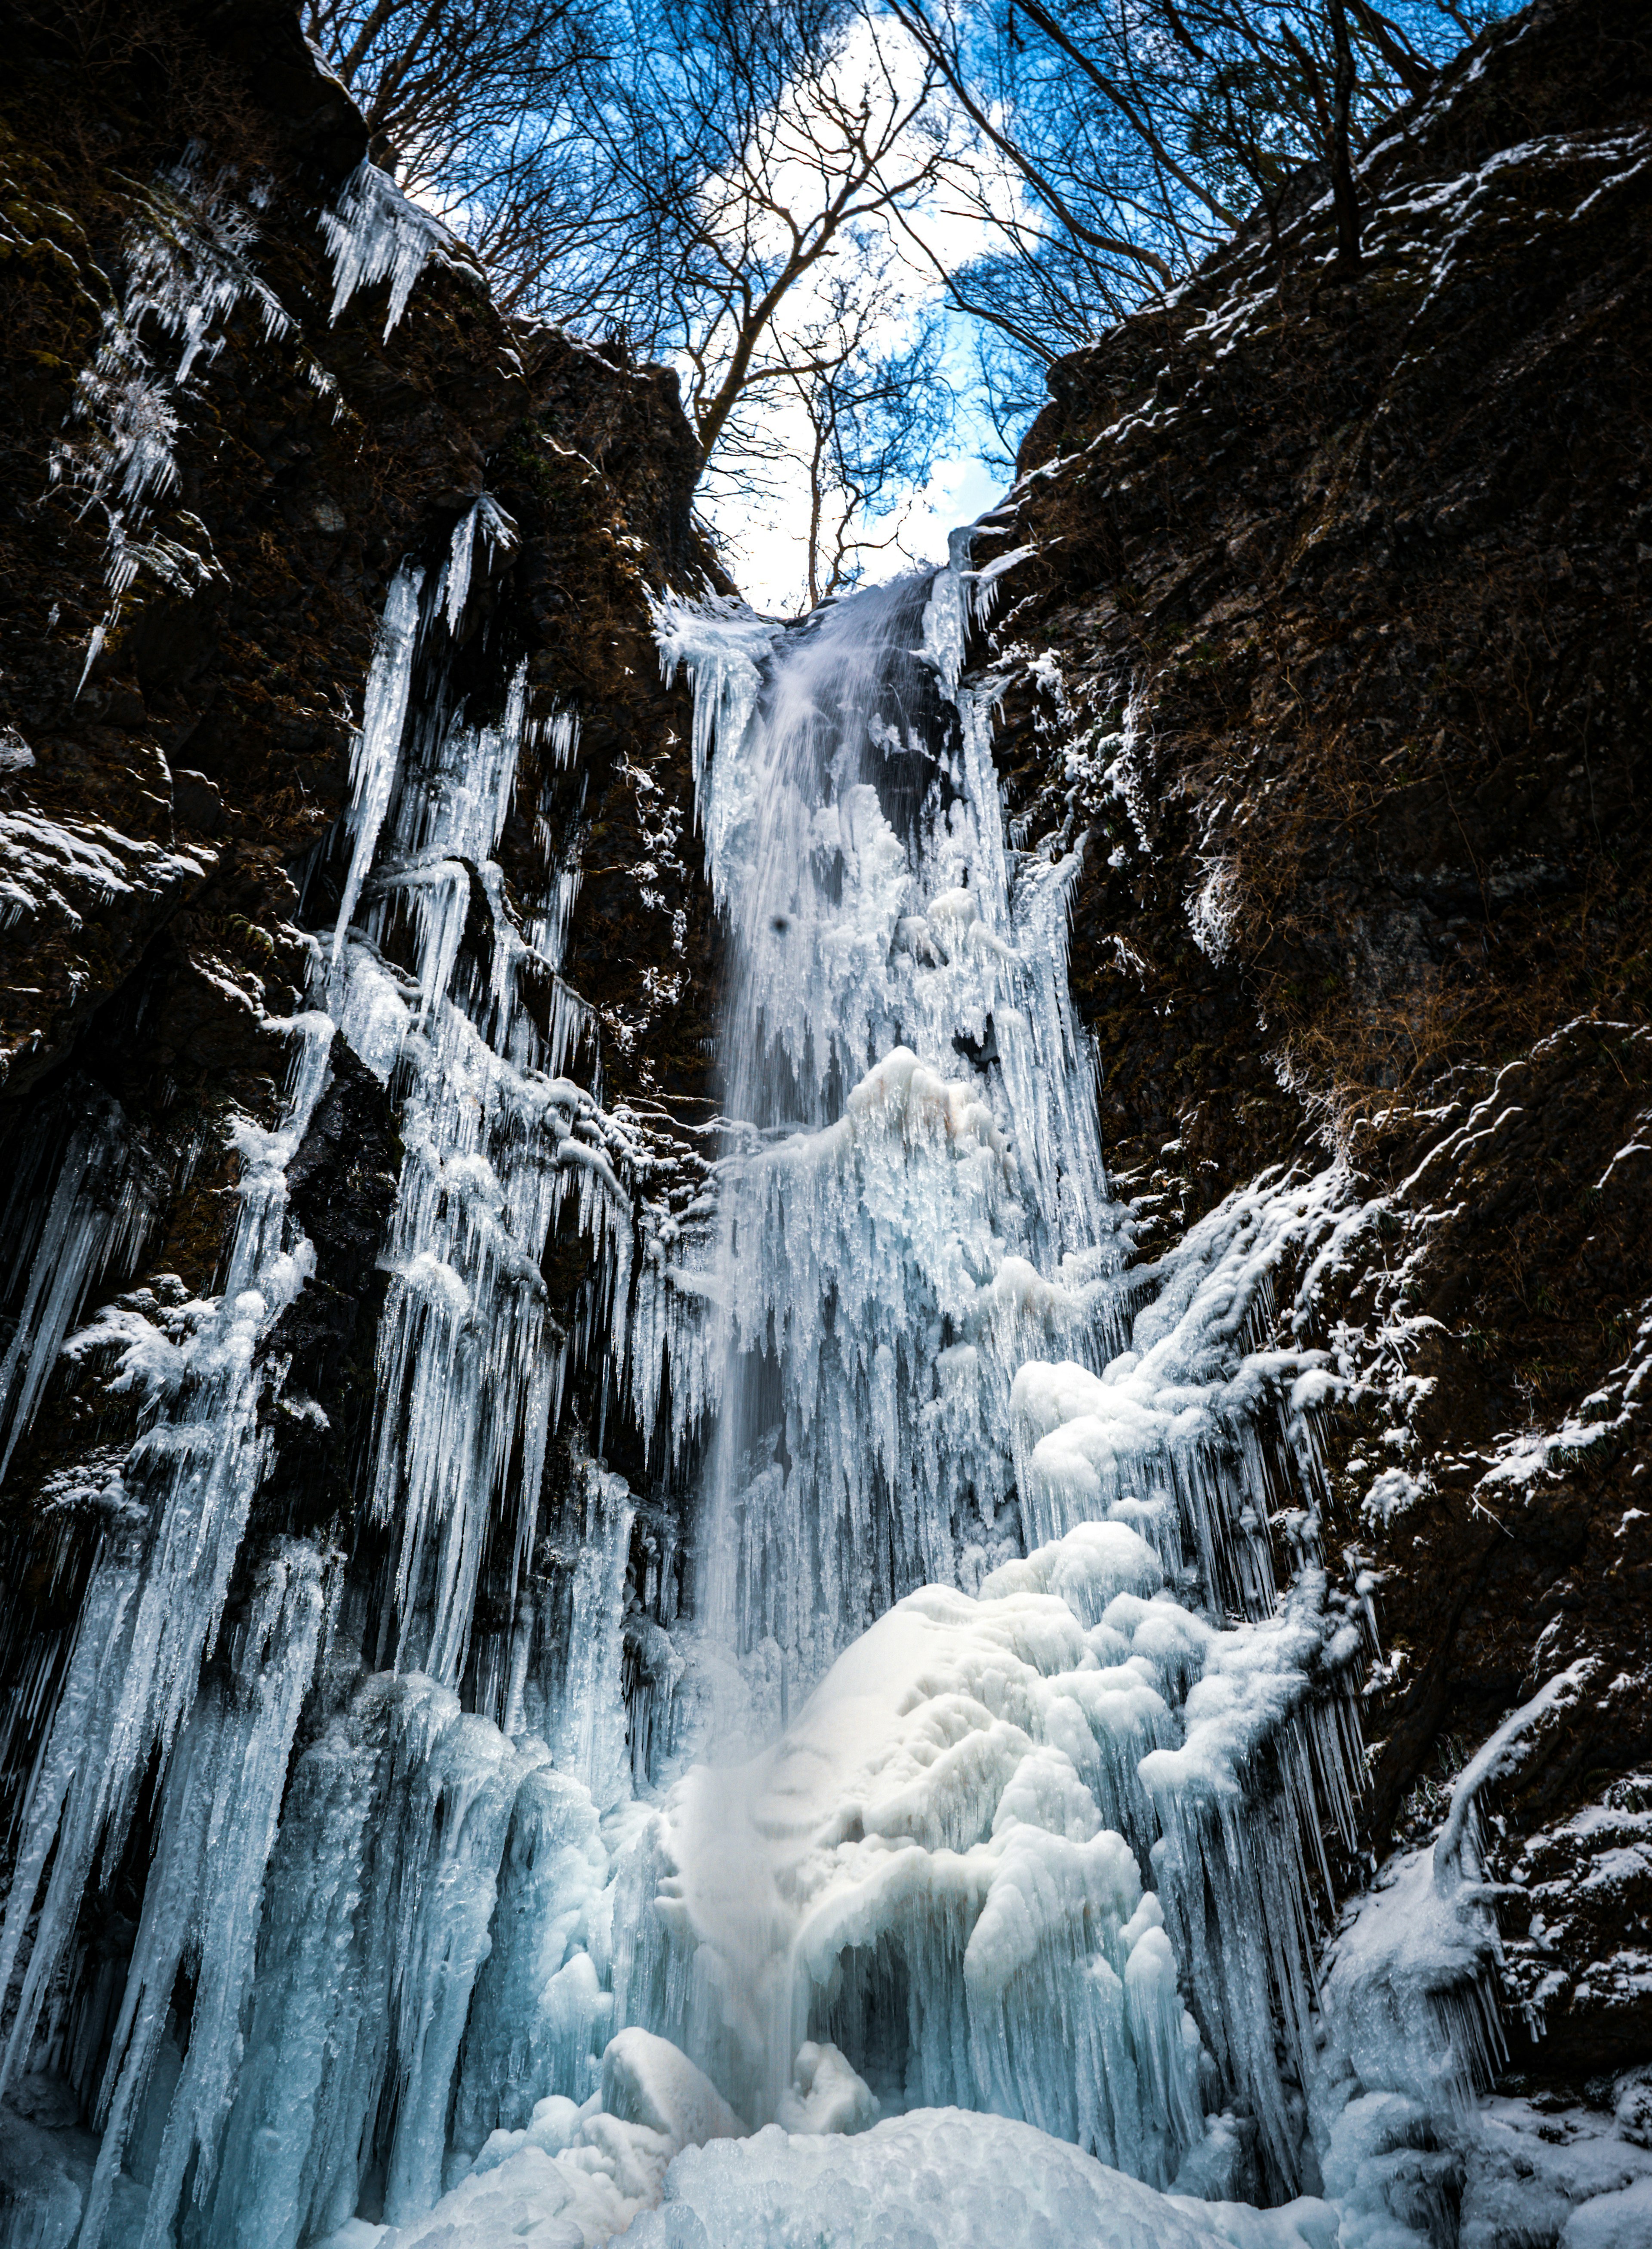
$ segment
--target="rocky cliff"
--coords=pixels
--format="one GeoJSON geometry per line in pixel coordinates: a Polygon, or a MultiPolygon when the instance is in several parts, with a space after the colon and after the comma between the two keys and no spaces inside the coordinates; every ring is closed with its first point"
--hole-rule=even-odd
{"type": "MultiPolygon", "coordinates": [[[[1330,1850],[1343,1894],[1483,1822],[1483,1951],[1463,1987],[1495,1994],[1483,2061],[1542,2101],[1615,2103],[1644,2140],[1634,2072],[1652,2061],[1652,1502],[1640,1504],[1652,1359],[1652,1029],[1647,1025],[1651,45],[1628,0],[1539,1],[1394,119],[1361,171],[1363,270],[1345,279],[1320,181],[1176,292],[1057,368],[1007,502],[978,540],[974,685],[998,698],[998,769],[1017,852],[1077,861],[1071,987],[1103,1062],[1102,1123],[1144,1288],[1157,1259],[1229,1198],[1247,1195],[1286,1248],[1268,1277],[1260,1349],[1318,1351],[1317,1535],[1379,1651],[1364,1688],[1367,1752],[1359,1851],[1330,1850]]],[[[365,136],[349,101],[316,65],[281,0],[9,10],[0,96],[0,1666],[14,1695],[3,1784],[16,1809],[100,1555],[115,1551],[134,1505],[120,1468],[155,1387],[143,1365],[205,1332],[374,812],[375,699],[396,675],[397,587],[420,588],[417,706],[480,739],[510,723],[522,755],[492,852],[446,862],[459,907],[444,971],[476,1021],[508,983],[523,1036],[564,1090],[561,1145],[656,1244],[693,1223],[703,1173],[720,946],[695,835],[687,691],[662,684],[650,603],[667,588],[727,588],[692,514],[696,457],[671,376],[505,318],[465,250],[361,165],[365,136]]],[[[265,1448],[225,1614],[258,1614],[257,1569],[299,1537],[346,1582],[341,1615],[369,1651],[392,1603],[382,1522],[363,1496],[397,1180],[411,1166],[411,1073],[336,1038],[286,1166],[284,1205],[313,1258],[257,1346],[265,1448]]],[[[627,1388],[605,1346],[616,1252],[589,1199],[561,1202],[530,1277],[564,1383],[528,1551],[476,1561],[461,1702],[509,1727],[506,1676],[525,1631],[535,1665],[568,1645],[581,1559],[607,1521],[571,1462],[599,1453],[631,1490],[617,1556],[634,1751],[671,1650],[692,1433],[675,1481],[656,1423],[684,1410],[627,1388]]],[[[82,2024],[110,1960],[124,1973],[141,1900],[159,1768],[76,1929],[82,2024]]],[[[1443,2155],[1415,2192],[1449,2239],[1464,2186],[1443,2155]]],[[[424,958],[432,925],[383,909],[390,970],[424,958]]],[[[1305,1534],[1283,1489],[1273,1526],[1283,1565],[1305,1534]]]]}
{"type": "Polygon", "coordinates": [[[1546,1722],[1494,1801],[1499,1894],[1516,2066],[1544,2078],[1600,2078],[1652,2052],[1652,1745],[1645,1716],[1652,1601],[1652,1520],[1642,1500],[1652,1266],[1652,1043],[1647,1022],[1652,476],[1643,390],[1651,350],[1652,38],[1639,9],[1584,1],[1531,10],[1483,40],[1381,134],[1361,167],[1366,258],[1357,280],[1337,275],[1324,183],[1305,175],[1276,234],[1256,221],[1184,288],[1055,368],[1009,503],[979,547],[996,606],[982,664],[1002,685],[1000,760],[1017,835],[1029,850],[1084,847],[1074,905],[1073,990],[1100,1043],[1104,1137],[1145,1258],[1268,1166],[1340,1166],[1362,1209],[1363,1243],[1311,1281],[1290,1315],[1331,1350],[1346,1386],[1325,1425],[1332,1537],[1373,1586],[1385,1654],[1367,1686],[1369,1847],[1379,1855],[1432,1833],[1455,1776],[1508,1714],[1575,1664],[1587,1688],[1546,1722]]]}
{"type": "MultiPolygon", "coordinates": [[[[664,584],[723,583],[690,513],[697,454],[671,377],[502,318],[463,247],[361,173],[365,129],[277,4],[10,11],[0,146],[0,290],[4,321],[0,925],[0,1175],[4,1180],[6,1529],[16,1543],[4,1654],[27,1667],[32,1635],[71,1622],[101,1520],[95,1472],[134,1433],[134,1400],[108,1395],[100,1372],[22,1356],[39,1320],[56,1340],[137,1289],[182,1303],[217,1285],[239,1166],[227,1119],[275,1120],[316,940],[337,910],[354,734],[390,582],[405,557],[439,570],[456,529],[485,492],[512,528],[474,571],[456,691],[472,720],[490,717],[512,665],[526,665],[528,752],[499,850],[512,920],[554,925],[560,970],[569,1069],[658,1140],[666,1170],[706,1103],[716,946],[693,842],[686,696],[661,686],[648,602],[664,584]]],[[[400,1159],[391,1099],[343,1049],[293,1175],[318,1269],[279,1340],[333,1419],[327,1440],[286,1430],[265,1515],[350,1537],[346,1457],[368,1409],[382,1236],[400,1159]]],[[[591,1262],[575,1229],[546,1276],[567,1314],[591,1262]]]]}

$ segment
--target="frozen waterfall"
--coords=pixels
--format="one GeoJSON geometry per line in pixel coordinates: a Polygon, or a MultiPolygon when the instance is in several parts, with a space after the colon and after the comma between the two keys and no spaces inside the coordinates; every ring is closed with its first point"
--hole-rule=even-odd
{"type": "MultiPolygon", "coordinates": [[[[532,744],[574,755],[574,719],[535,717],[507,616],[515,528],[487,497],[393,577],[352,754],[350,808],[307,871],[312,982],[279,1119],[238,1125],[239,1209],[222,1296],[138,1290],[69,1336],[86,1289],[143,1228],[108,1121],[42,1158],[6,1399],[25,1415],[61,1346],[140,1413],[136,1445],[100,1469],[103,1529],[72,1639],[25,1679],[18,1726],[31,1754],[0,1959],[10,1983],[0,2249],[437,2249],[505,2243],[789,2241],[819,2188],[898,2212],[919,2149],[1018,2204],[1027,2239],[1232,2242],[1204,2210],[1318,2189],[1309,2128],[1320,2032],[1314,1968],[1360,1767],[1352,1686],[1365,1620],[1322,1565],[1314,1413],[1333,1386],[1321,1352],[1280,1333],[1275,1282],[1333,1254],[1349,1218],[1336,1176],[1265,1180],[1220,1206],[1156,1266],[1135,1264],[1098,1142],[1093,1055],[1067,994],[1068,897],[1080,863],[1008,848],[992,755],[995,684],[965,672],[976,585],[963,535],[947,567],[857,593],[788,627],[724,600],[660,599],[661,658],[693,681],[699,819],[728,949],[717,1124],[693,1161],[578,1074],[591,1023],[561,965],[574,863],[507,876],[499,854],[532,744]],[[286,1176],[347,1049],[386,1091],[401,1167],[382,1256],[372,1420],[355,1448],[348,1532],[274,1527],[259,1510],[278,1417],[326,1418],[292,1383],[280,1319],[314,1271],[286,1176]],[[659,1482],[633,1489],[573,1410],[576,1394],[630,1421],[659,1482]],[[547,1270],[574,1243],[585,1278],[554,1302],[547,1270]],[[106,1942],[95,1914],[119,1890],[133,1919],[106,1942]]],[[[1325,2248],[1336,2212],[1299,2199],[1265,2239],[1325,2248]]]]}

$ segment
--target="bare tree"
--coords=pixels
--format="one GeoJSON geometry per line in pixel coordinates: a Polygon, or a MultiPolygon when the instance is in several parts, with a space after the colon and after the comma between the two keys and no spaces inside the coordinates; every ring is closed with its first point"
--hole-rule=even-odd
{"type": "Polygon", "coordinates": [[[1432,84],[1439,64],[1496,9],[1497,1],[1404,0],[1405,22],[1361,0],[888,0],[888,4],[975,132],[972,162],[952,168],[953,186],[996,246],[943,278],[953,303],[993,332],[982,352],[1011,411],[1038,368],[1182,272],[1256,208],[1275,225],[1284,192],[1305,164],[1319,164],[1332,198],[1339,272],[1357,273],[1361,252],[1356,161],[1382,117],[1432,84]]]}
{"type": "Polygon", "coordinates": [[[946,340],[941,306],[923,305],[905,324],[891,323],[887,308],[897,272],[888,244],[860,235],[828,274],[816,317],[801,344],[789,381],[809,429],[806,578],[809,607],[851,588],[864,573],[869,555],[901,548],[901,529],[893,504],[928,480],[937,450],[952,427],[955,400],[942,368],[946,340]]]}
{"type": "Polygon", "coordinates": [[[580,125],[586,86],[605,58],[609,26],[604,0],[302,0],[305,32],[359,104],[370,133],[369,155],[407,191],[434,207],[462,232],[489,268],[500,301],[509,310],[530,298],[540,275],[553,267],[583,275],[594,302],[600,299],[604,249],[612,265],[612,216],[592,189],[589,147],[580,125]]]}
{"type": "Polygon", "coordinates": [[[722,481],[748,482],[778,457],[769,402],[846,400],[870,375],[871,304],[848,304],[849,277],[875,290],[886,265],[865,246],[933,188],[946,149],[931,120],[937,72],[891,35],[873,0],[306,0],[308,31],[364,108],[375,160],[457,224],[488,265],[506,309],[623,340],[634,352],[676,363],[702,455],[722,481]]]}
{"type": "MultiPolygon", "coordinates": [[[[706,460],[748,447],[767,402],[820,374],[819,281],[835,258],[872,285],[877,268],[854,248],[933,188],[946,150],[930,126],[933,66],[900,74],[871,7],[836,0],[665,0],[633,8],[627,66],[610,70],[592,113],[615,203],[630,220],[629,268],[614,308],[638,347],[676,360],[685,373],[685,402],[706,460]]],[[[560,313],[562,275],[547,275],[545,309],[560,313]]]]}
{"type": "Polygon", "coordinates": [[[582,0],[304,0],[304,30],[360,106],[369,131],[371,158],[413,193],[451,193],[453,169],[480,147],[510,140],[526,114],[554,117],[563,107],[579,65],[599,52],[595,12],[582,0]]]}

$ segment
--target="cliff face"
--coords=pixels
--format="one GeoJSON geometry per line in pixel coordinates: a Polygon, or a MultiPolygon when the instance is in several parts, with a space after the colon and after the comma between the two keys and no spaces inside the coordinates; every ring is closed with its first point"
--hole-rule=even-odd
{"type": "MultiPolygon", "coordinates": [[[[217,1287],[240,1160],[225,1135],[231,1117],[274,1122],[318,940],[337,912],[354,739],[392,577],[409,559],[435,581],[459,526],[484,493],[510,529],[475,554],[451,690],[473,723],[495,716],[506,678],[526,667],[526,753],[498,854],[509,918],[555,931],[562,973],[526,1005],[563,1011],[568,1070],[627,1115],[670,1172],[682,1121],[704,1113],[715,985],[715,941],[694,843],[686,694],[661,685],[648,602],[666,583],[723,582],[690,517],[697,456],[671,378],[503,319],[463,248],[361,174],[362,123],[304,45],[290,6],[9,11],[0,125],[0,1355],[43,1320],[59,1336],[138,1289],[163,1310],[217,1287]],[[30,1295],[50,1267],[62,1301],[30,1295]]],[[[340,1045],[332,1081],[293,1171],[293,1208],[315,1247],[318,1270],[272,1343],[329,1416],[329,1435],[286,1425],[261,1517],[350,1535],[346,1462],[370,1412],[379,1257],[400,1159],[395,1098],[340,1045]]],[[[102,1520],[96,1495],[135,1425],[135,1404],[73,1364],[27,1368],[14,1351],[4,1370],[12,1456],[0,1506],[17,1544],[6,1657],[26,1661],[33,1634],[70,1623],[102,1520]]],[[[590,1262],[576,1228],[547,1266],[547,1288],[567,1313],[590,1262]]]]}
{"type": "Polygon", "coordinates": [[[1652,1857],[1647,1843],[1652,1547],[1641,1488],[1649,1326],[1648,741],[1652,478],[1643,387],[1652,350],[1649,38],[1642,10],[1586,1],[1532,10],[1478,44],[1426,103],[1397,118],[1362,168],[1366,257],[1355,282],[1334,274],[1328,197],[1306,176],[1275,239],[1256,224],[1174,296],[1056,368],[1011,501],[976,555],[1004,558],[983,667],[1004,689],[999,753],[1018,836],[1031,850],[1084,845],[1073,907],[1073,987],[1102,1053],[1104,1136],[1145,1257],[1266,1166],[1339,1166],[1365,1231],[1295,1306],[1346,1383],[1322,1429],[1330,1477],[1329,1540],[1372,1579],[1385,1654],[1367,1691],[1369,1841],[1380,1854],[1432,1833],[1451,1780],[1506,1714],[1573,1664],[1587,1688],[1542,1726],[1497,1799],[1493,1859],[1511,1988],[1547,2034],[1511,2027],[1518,2067],[1565,2079],[1607,2074],[1652,2053],[1652,1857]]]}
{"type": "MultiPolygon", "coordinates": [[[[1103,1059],[1102,1129],[1139,1270],[1229,1195],[1315,1177],[1325,1237],[1304,1235],[1271,1282],[1276,1329],[1325,1353],[1321,1542],[1380,1641],[1365,1695],[1373,1859],[1421,1847],[1477,1750],[1559,1680],[1500,1754],[1484,1802],[1513,2069],[1573,2092],[1652,2059],[1652,1503],[1642,1499],[1643,1379],[1652,1353],[1647,573],[1652,509],[1643,369],[1649,364],[1649,42],[1638,10],[1606,0],[1537,8],[1476,47],[1424,106],[1394,120],[1362,173],[1366,258],[1353,282],[1332,270],[1329,207],[1306,177],[1277,233],[1251,230],[1172,298],[1057,368],[1008,504],[974,560],[994,574],[974,681],[1001,697],[998,760],[1016,847],[1074,853],[1072,988],[1103,1059]]],[[[440,664],[415,680],[423,708],[499,725],[520,680],[522,760],[492,859],[463,862],[469,900],[446,966],[478,1010],[511,933],[516,1003],[554,1071],[599,1095],[628,1152],[616,1200],[678,1240],[701,1181],[719,947],[695,837],[685,692],[661,685],[650,598],[724,581],[693,525],[693,440],[663,371],[506,321],[460,247],[361,171],[359,119],[314,63],[280,2],[10,12],[0,94],[0,1667],[27,1688],[3,1785],[16,1801],[68,1658],[99,1542],[119,1533],[141,1392],[70,1332],[184,1338],[223,1261],[254,1141],[274,1124],[372,787],[373,680],[392,676],[394,588],[421,571],[440,664]]],[[[251,1560],[296,1533],[349,1581],[340,1613],[371,1659],[385,1555],[357,1494],[379,1373],[388,1232],[405,1160],[410,1063],[368,1069],[342,1038],[286,1170],[286,1204],[314,1268],[260,1344],[267,1444],[230,1617],[251,1602],[251,1560]]],[[[584,1349],[606,1319],[595,1272],[612,1247],[571,1203],[549,1231],[533,1284],[568,1351],[559,1437],[525,1577],[539,1663],[583,1654],[568,1588],[601,1535],[621,1541],[608,1652],[644,1733],[682,1567],[682,1488],[584,1349]],[[602,1454],[632,1488],[608,1521],[570,1470],[576,1444],[602,1454]]],[[[520,1620],[492,1548],[479,1565],[465,1715],[496,1708],[520,1620]]],[[[130,1947],[149,1805],[75,1942],[89,1960],[130,1947]]]]}

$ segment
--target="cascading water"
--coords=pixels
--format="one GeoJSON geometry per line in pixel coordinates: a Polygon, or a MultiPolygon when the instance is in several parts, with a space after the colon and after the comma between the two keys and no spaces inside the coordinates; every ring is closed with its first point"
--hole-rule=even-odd
{"type": "MultiPolygon", "coordinates": [[[[726,1365],[702,1515],[696,1645],[701,1762],[678,1781],[654,1826],[616,1947],[621,2011],[665,2030],[756,2119],[809,2113],[793,2065],[825,2040],[885,2108],[952,2102],[1025,2116],[1162,2185],[1201,2139],[1201,2021],[1215,2025],[1202,2067],[1253,2108],[1270,2174],[1295,2177],[1310,1931],[1303,1901],[1323,1801],[1347,1825],[1352,1737],[1335,1682],[1354,1645],[1310,1557],[1278,1604],[1262,1514],[1269,1407],[1293,1381],[1311,1392],[1313,1354],[1244,1357],[1280,1211],[1214,1235],[1130,1327],[1119,1235],[1098,1141],[1092,1066],[1065,992],[1066,890],[1077,863],[1022,859],[1004,849],[986,697],[959,685],[970,581],[961,547],[951,567],[851,597],[784,634],[734,609],[667,609],[661,645],[695,677],[698,769],[711,880],[732,929],[717,1306],[726,1365]],[[1271,2025],[1282,2006],[1298,2058],[1280,2073],[1271,2025]]],[[[1274,1424],[1313,1474],[1302,1396],[1274,1424]]]]}
{"type": "MultiPolygon", "coordinates": [[[[726,602],[661,604],[661,654],[694,678],[699,809],[731,953],[712,1194],[670,1206],[642,1130],[562,1073],[589,1024],[560,975],[560,918],[578,870],[547,866],[539,899],[514,898],[495,859],[531,721],[505,614],[514,530],[486,499],[391,586],[354,754],[352,808],[319,863],[312,1004],[280,1127],[242,1130],[242,1212],[223,1302],[120,1299],[66,1346],[148,1402],[69,1653],[30,1690],[44,1713],[0,1961],[22,1973],[4,2059],[23,2098],[0,2243],[194,2248],[606,2240],[656,2203],[676,2152],[774,2121],[796,2135],[947,2133],[953,2107],[1025,2121],[1144,2182],[1132,2209],[1168,2241],[1210,2238],[1150,2191],[1288,2193],[1299,2185],[1312,2053],[1311,1894],[1329,1890],[1321,1825],[1348,1822],[1356,1620],[1318,1564],[1311,1412],[1327,1381],[1315,1351],[1268,1348],[1270,1276],[1336,1240],[1335,1183],[1266,1182],[1222,1205],[1156,1269],[1133,1269],[1098,1144],[1093,1062],[1066,990],[1067,893],[1077,866],[1007,849],[991,755],[992,695],[961,677],[974,581],[962,539],[948,567],[856,595],[788,629],[726,602]],[[311,1417],[271,1338],[313,1261],[286,1207],[286,1177],[343,1041],[390,1094],[403,1147],[352,1553],[257,1528],[272,1411],[311,1417]],[[544,1517],[568,1372],[582,1361],[698,1489],[688,1520],[584,1459],[544,1517]],[[122,1867],[142,1901],[129,1954],[98,1955],[77,1917],[122,1867]],[[575,1326],[552,1316],[542,1266],[566,1214],[594,1262],[575,1326]],[[1293,1565],[1277,1587],[1270,1513],[1293,1565]]],[[[103,1252],[51,1221],[21,1287],[61,1325],[103,1252]]]]}
{"type": "Polygon", "coordinates": [[[1015,1365],[1056,1334],[1092,1358],[1099,1275],[1118,1263],[1094,1131],[1091,1071],[1066,1008],[1061,959],[1065,870],[1046,869],[1012,906],[983,726],[953,700],[956,659],[927,573],[829,607],[791,632],[674,612],[664,623],[664,647],[691,667],[717,744],[700,773],[711,879],[731,929],[733,960],[720,1053],[730,1149],[720,1169],[719,1413],[701,1538],[698,1608],[705,1640],[744,1659],[769,1650],[760,1737],[773,1732],[850,1638],[916,1585],[953,1577],[959,1552],[1003,1548],[1010,1477],[1000,1443],[1015,1365]]]}

